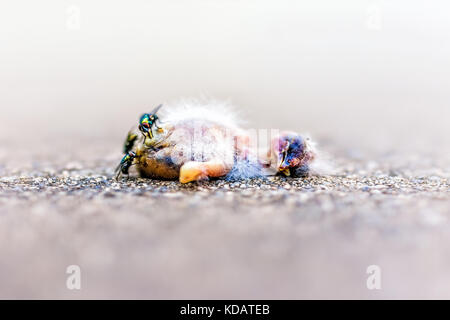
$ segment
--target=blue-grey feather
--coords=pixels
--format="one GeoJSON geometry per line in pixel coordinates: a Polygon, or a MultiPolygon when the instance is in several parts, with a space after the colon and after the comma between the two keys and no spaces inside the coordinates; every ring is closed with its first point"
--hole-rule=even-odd
{"type": "Polygon", "coordinates": [[[264,177],[261,166],[257,161],[249,160],[238,160],[234,165],[230,172],[229,172],[225,178],[227,181],[240,180],[254,178],[259,178],[264,177]]]}

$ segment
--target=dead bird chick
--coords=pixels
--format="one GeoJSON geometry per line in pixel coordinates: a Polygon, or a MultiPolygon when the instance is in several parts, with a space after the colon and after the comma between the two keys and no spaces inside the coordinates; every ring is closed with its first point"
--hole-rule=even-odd
{"type": "MultiPolygon", "coordinates": [[[[315,154],[308,140],[293,132],[282,133],[273,139],[266,156],[261,159],[251,147],[251,139],[249,134],[241,128],[239,119],[226,105],[219,103],[200,104],[193,101],[176,106],[164,107],[161,115],[152,113],[144,115],[140,118],[148,121],[143,132],[142,123],[134,130],[128,134],[126,145],[132,144],[130,151],[134,152],[135,156],[132,161],[140,175],[144,177],[163,179],[178,179],[182,183],[220,177],[245,178],[260,175],[283,174],[287,176],[303,176],[309,172],[309,164],[315,159],[315,154]],[[160,119],[158,126],[152,127],[160,119]]],[[[121,172],[128,173],[129,163],[126,170],[121,172]]]]}

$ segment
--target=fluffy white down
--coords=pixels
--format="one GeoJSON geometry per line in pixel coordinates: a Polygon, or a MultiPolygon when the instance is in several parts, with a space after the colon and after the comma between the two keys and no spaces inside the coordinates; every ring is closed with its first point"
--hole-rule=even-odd
{"type": "MultiPolygon", "coordinates": [[[[188,127],[200,128],[208,123],[215,123],[232,130],[231,132],[245,134],[246,130],[241,127],[246,123],[242,119],[241,112],[227,102],[211,99],[184,99],[173,103],[167,103],[159,110],[158,115],[163,124],[177,125],[183,123],[178,129],[173,132],[169,139],[175,142],[171,150],[172,161],[179,166],[189,160],[198,161],[208,161],[212,159],[222,159],[229,164],[233,163],[234,147],[233,140],[223,136],[224,132],[209,131],[207,135],[200,130],[191,132],[182,129],[188,127]]],[[[251,151],[248,159],[236,164],[227,178],[231,179],[255,177],[270,174],[275,174],[276,168],[270,173],[263,171],[258,164],[257,158],[263,161],[268,149],[251,151]],[[259,151],[263,154],[262,158],[258,157],[259,151]]],[[[311,172],[316,175],[333,174],[333,167],[330,157],[326,157],[323,152],[319,151],[315,143],[306,135],[302,135],[306,141],[306,148],[314,153],[316,157],[310,165],[311,172]]],[[[163,156],[168,155],[164,152],[163,156]]],[[[272,165],[278,162],[274,161],[272,165]]]]}
{"type": "Polygon", "coordinates": [[[239,128],[243,123],[236,109],[226,102],[209,99],[210,100],[198,99],[184,99],[174,103],[169,103],[162,108],[158,114],[162,122],[168,122],[175,124],[181,121],[184,121],[192,119],[204,120],[218,123],[229,128],[239,128]]]}

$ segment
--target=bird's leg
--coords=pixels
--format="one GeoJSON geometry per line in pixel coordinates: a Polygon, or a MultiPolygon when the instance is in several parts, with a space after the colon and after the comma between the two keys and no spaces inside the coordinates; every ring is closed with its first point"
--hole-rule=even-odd
{"type": "Polygon", "coordinates": [[[180,171],[179,182],[184,183],[206,179],[209,177],[219,177],[224,176],[230,171],[230,167],[226,165],[223,161],[219,160],[210,160],[212,161],[202,162],[191,161],[186,163],[181,167],[180,171]]]}

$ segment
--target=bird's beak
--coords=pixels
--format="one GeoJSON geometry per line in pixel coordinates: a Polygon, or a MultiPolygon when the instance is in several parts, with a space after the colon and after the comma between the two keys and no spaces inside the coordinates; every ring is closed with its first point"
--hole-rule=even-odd
{"type": "Polygon", "coordinates": [[[286,162],[287,153],[287,149],[279,153],[278,158],[278,171],[282,173],[286,176],[290,176],[290,172],[289,163],[286,162]]]}
{"type": "Polygon", "coordinates": [[[281,172],[286,176],[290,176],[290,168],[286,168],[282,170],[279,171],[281,172]]]}
{"type": "Polygon", "coordinates": [[[286,157],[286,153],[287,152],[283,151],[278,154],[278,166],[276,166],[280,169],[281,169],[284,163],[286,157]]]}

